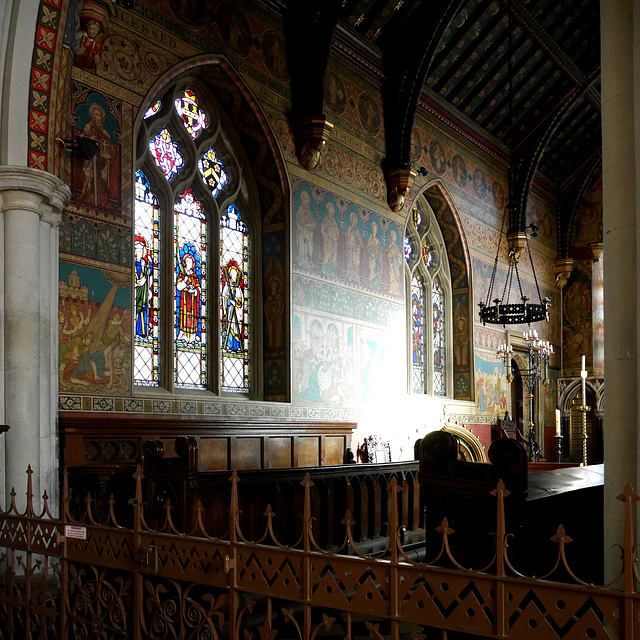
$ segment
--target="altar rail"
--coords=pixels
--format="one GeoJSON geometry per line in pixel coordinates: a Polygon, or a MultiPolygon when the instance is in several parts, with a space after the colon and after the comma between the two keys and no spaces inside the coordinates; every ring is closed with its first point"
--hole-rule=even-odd
{"type": "Polygon", "coordinates": [[[330,554],[317,543],[316,534],[325,524],[312,518],[314,485],[308,476],[303,480],[302,535],[294,546],[283,546],[274,534],[272,509],[265,504],[264,536],[256,542],[248,541],[242,528],[238,497],[239,475],[232,473],[227,536],[212,538],[200,518],[187,536],[176,530],[168,504],[165,522],[155,532],[147,525],[140,468],[135,475],[135,492],[130,502],[133,527],[119,527],[112,501],[107,524],[96,523],[89,498],[84,522],[71,522],[67,483],[63,489],[65,510],[61,519],[51,518],[46,497],[41,514],[34,511],[30,469],[25,514],[16,509],[15,492],[9,510],[0,513],[0,546],[6,548],[0,580],[0,629],[4,638],[110,638],[258,638],[295,637],[312,640],[319,634],[339,638],[417,638],[438,629],[470,633],[486,637],[519,640],[640,638],[638,578],[633,535],[633,503],[640,499],[629,484],[620,496],[625,522],[621,581],[624,590],[589,585],[574,574],[566,559],[565,548],[579,532],[565,532],[561,525],[553,539],[558,553],[548,559],[548,572],[539,580],[520,575],[510,556],[503,503],[508,493],[501,481],[493,492],[496,503],[495,549],[490,565],[472,570],[462,568],[448,545],[455,534],[445,519],[434,533],[441,540],[438,555],[427,563],[414,562],[404,551],[396,498],[402,491],[394,477],[387,488],[388,522],[391,534],[386,550],[375,556],[364,555],[353,540],[353,514],[344,514],[344,543],[330,554]],[[558,570],[567,575],[573,584],[552,581],[558,570]]]}

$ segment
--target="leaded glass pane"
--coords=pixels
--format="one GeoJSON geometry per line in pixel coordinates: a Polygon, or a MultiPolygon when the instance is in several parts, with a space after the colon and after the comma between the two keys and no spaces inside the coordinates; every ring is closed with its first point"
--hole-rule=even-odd
{"type": "Polygon", "coordinates": [[[158,101],[153,105],[146,111],[144,115],[144,119],[150,118],[151,117],[155,115],[159,110],[161,106],[161,101],[158,101]]]}
{"type": "Polygon", "coordinates": [[[410,259],[412,254],[412,249],[410,240],[408,236],[405,236],[403,246],[404,254],[404,258],[407,263],[410,259]]]}
{"type": "Polygon", "coordinates": [[[422,258],[425,265],[428,269],[432,265],[433,259],[433,254],[432,250],[430,246],[425,239],[422,242],[422,258]]]}
{"type": "Polygon", "coordinates": [[[422,220],[421,219],[421,215],[419,211],[418,210],[417,206],[414,205],[412,212],[412,217],[416,230],[420,225],[422,220]]]}
{"type": "Polygon", "coordinates": [[[434,395],[442,396],[446,395],[445,354],[445,327],[444,296],[438,280],[433,282],[432,291],[433,321],[433,352],[434,364],[433,387],[434,395]]]}
{"type": "Polygon", "coordinates": [[[176,111],[182,120],[187,131],[194,140],[207,125],[207,119],[205,113],[200,107],[197,99],[194,93],[189,90],[185,90],[180,97],[175,100],[175,107],[176,111]]]}
{"type": "Polygon", "coordinates": [[[421,393],[425,393],[425,346],[424,342],[425,334],[425,296],[423,280],[419,275],[413,275],[411,286],[412,298],[412,311],[411,315],[412,321],[412,388],[414,392],[421,393]]]}
{"type": "Polygon", "coordinates": [[[159,261],[160,238],[158,201],[150,188],[149,182],[141,171],[137,171],[135,187],[135,229],[134,252],[135,281],[134,383],[138,385],[158,386],[159,382],[159,261]]]}
{"type": "Polygon", "coordinates": [[[203,206],[195,197],[191,190],[187,189],[174,206],[174,297],[175,303],[174,326],[174,383],[177,388],[207,388],[207,315],[206,311],[207,245],[207,232],[205,215],[203,206]]]}
{"type": "Polygon", "coordinates": [[[220,191],[227,183],[228,179],[226,174],[223,169],[223,164],[219,160],[213,147],[210,147],[203,157],[198,162],[198,167],[204,181],[210,188],[213,196],[216,197],[220,191]]]}
{"type": "Polygon", "coordinates": [[[170,132],[165,128],[160,133],[150,140],[149,147],[152,155],[156,163],[161,169],[168,181],[177,173],[179,168],[183,166],[184,160],[178,149],[178,144],[173,141],[170,132]]]}
{"type": "Polygon", "coordinates": [[[249,236],[247,227],[241,220],[236,206],[232,204],[221,218],[220,227],[220,315],[221,333],[220,337],[221,353],[220,377],[222,391],[247,392],[249,387],[249,236]]]}

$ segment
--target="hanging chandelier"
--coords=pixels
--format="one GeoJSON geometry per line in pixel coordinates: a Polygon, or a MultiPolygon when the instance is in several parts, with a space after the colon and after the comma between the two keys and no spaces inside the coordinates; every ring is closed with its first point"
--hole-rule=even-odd
{"type": "Polygon", "coordinates": [[[511,234],[506,238],[509,243],[508,254],[508,269],[504,287],[500,296],[494,298],[494,291],[497,295],[496,280],[501,243],[504,232],[505,222],[508,216],[509,207],[507,205],[499,237],[497,250],[491,275],[490,282],[485,301],[479,303],[480,311],[480,319],[483,325],[490,324],[503,325],[528,324],[544,320],[549,323],[549,316],[550,298],[542,297],[534,267],[529,243],[529,239],[537,235],[537,228],[532,222],[524,231],[511,234]],[[520,258],[525,248],[528,254],[539,302],[530,302],[529,298],[524,294],[518,268],[520,258]],[[516,289],[516,283],[517,287],[512,301],[512,289],[516,289]]]}
{"type": "MultiPolygon", "coordinates": [[[[501,244],[507,218],[513,221],[520,221],[519,211],[514,210],[514,205],[517,201],[515,189],[518,163],[513,161],[509,173],[509,201],[505,209],[489,287],[485,301],[479,303],[481,324],[509,325],[528,324],[544,320],[549,322],[549,313],[550,299],[541,295],[531,255],[529,239],[537,235],[537,227],[532,223],[522,231],[507,234],[508,252],[508,269],[504,287],[500,297],[493,298],[501,244]],[[538,296],[538,303],[530,302],[523,292],[518,266],[522,252],[526,247],[538,296]],[[518,287],[511,301],[511,290],[516,282],[518,287]]],[[[508,21],[508,48],[507,73],[509,78],[508,93],[508,111],[511,124],[515,123],[513,104],[513,90],[514,77],[512,61],[512,33],[511,22],[512,8],[509,0],[507,11],[508,21]]]]}

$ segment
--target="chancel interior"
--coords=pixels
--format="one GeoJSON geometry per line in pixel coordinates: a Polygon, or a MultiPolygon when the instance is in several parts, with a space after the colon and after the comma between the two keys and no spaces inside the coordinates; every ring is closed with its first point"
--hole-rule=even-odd
{"type": "Polygon", "coordinates": [[[630,0],[458,0],[440,3],[394,0],[191,0],[6,0],[0,9],[0,542],[0,635],[8,637],[252,637],[430,637],[632,637],[638,629],[635,504],[638,481],[637,151],[638,6],[630,0]]]}

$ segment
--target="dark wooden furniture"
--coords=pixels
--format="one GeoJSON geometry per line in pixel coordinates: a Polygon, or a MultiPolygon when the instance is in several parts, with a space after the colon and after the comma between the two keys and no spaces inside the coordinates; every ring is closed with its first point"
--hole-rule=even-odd
{"type": "Polygon", "coordinates": [[[284,418],[266,418],[262,417],[240,418],[220,416],[108,414],[61,412],[59,420],[64,464],[70,466],[135,462],[140,462],[143,445],[149,440],[161,440],[168,456],[175,455],[174,444],[179,436],[193,437],[198,445],[198,471],[225,470],[271,469],[314,466],[342,465],[356,422],[324,422],[284,418]]]}
{"type": "Polygon", "coordinates": [[[514,535],[509,538],[509,556],[522,573],[540,575],[550,570],[551,566],[541,566],[541,559],[553,558],[558,546],[551,540],[561,523],[573,540],[566,550],[582,579],[596,582],[602,578],[603,504],[603,466],[577,467],[527,472],[528,468],[539,469],[541,465],[528,465],[526,448],[517,439],[503,438],[493,441],[488,451],[489,463],[470,463],[459,459],[459,443],[455,435],[444,431],[430,433],[419,442],[418,451],[420,468],[418,476],[421,489],[421,500],[426,516],[425,522],[427,558],[435,556],[441,543],[440,535],[431,535],[445,517],[452,532],[449,543],[455,558],[465,567],[481,568],[489,563],[495,550],[496,499],[492,494],[501,479],[509,493],[505,500],[507,532],[514,535]]]}

